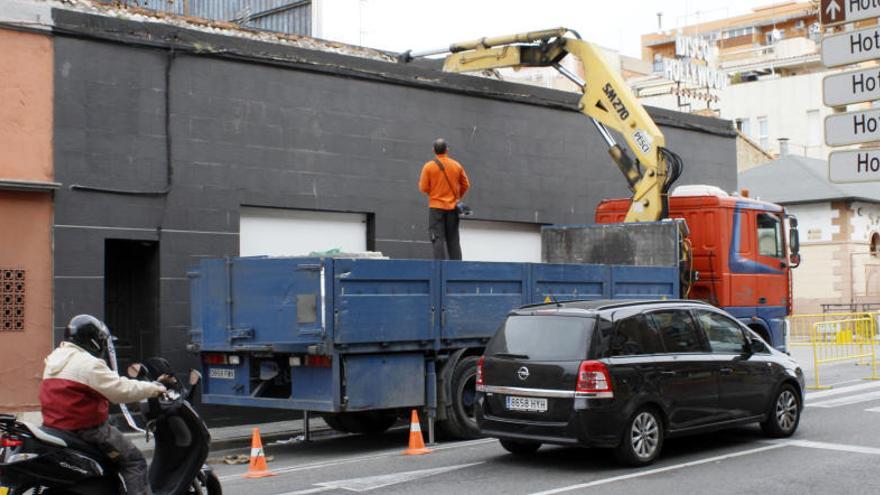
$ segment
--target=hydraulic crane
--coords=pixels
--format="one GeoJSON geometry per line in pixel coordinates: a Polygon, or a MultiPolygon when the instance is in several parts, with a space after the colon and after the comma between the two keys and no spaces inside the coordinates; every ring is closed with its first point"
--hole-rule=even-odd
{"type": "Polygon", "coordinates": [[[589,118],[609,147],[609,153],[625,177],[632,192],[631,203],[624,222],[647,222],[660,220],[668,217],[668,191],[681,173],[682,165],[680,157],[666,148],[663,134],[634,95],[620,75],[605,59],[597,46],[581,39],[577,32],[564,28],[552,29],[476,40],[453,44],[446,48],[402,55],[401,60],[408,61],[414,58],[448,53],[444,62],[444,70],[451,72],[471,72],[502,68],[531,67],[553,67],[579,87],[583,94],[580,100],[578,110],[589,118]],[[586,81],[562,65],[561,61],[569,54],[577,58],[583,65],[586,81]],[[620,134],[634,155],[634,160],[617,142],[610,129],[620,134]]]}

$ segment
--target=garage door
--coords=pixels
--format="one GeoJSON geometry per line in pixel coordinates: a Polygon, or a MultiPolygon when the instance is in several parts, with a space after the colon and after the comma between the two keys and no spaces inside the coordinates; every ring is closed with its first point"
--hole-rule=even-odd
{"type": "Polygon", "coordinates": [[[541,262],[541,242],[540,225],[506,222],[463,220],[460,227],[460,231],[463,259],[467,261],[496,261],[541,262]]]}
{"type": "Polygon", "coordinates": [[[262,255],[285,256],[307,255],[312,252],[317,252],[338,249],[344,252],[366,252],[367,227],[366,214],[294,210],[269,208],[243,207],[240,211],[240,256],[262,255]]]}

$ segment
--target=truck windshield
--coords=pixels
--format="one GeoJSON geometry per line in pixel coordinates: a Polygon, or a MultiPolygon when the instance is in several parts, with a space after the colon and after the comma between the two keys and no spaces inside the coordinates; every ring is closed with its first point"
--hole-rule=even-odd
{"type": "Polygon", "coordinates": [[[595,323],[595,319],[582,317],[548,316],[510,316],[499,330],[487,346],[486,356],[513,357],[535,361],[559,361],[582,360],[586,355],[588,341],[595,323]]]}

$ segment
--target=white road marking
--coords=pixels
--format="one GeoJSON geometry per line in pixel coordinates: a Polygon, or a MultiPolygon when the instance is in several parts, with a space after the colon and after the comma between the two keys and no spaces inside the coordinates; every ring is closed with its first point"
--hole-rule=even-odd
{"type": "Polygon", "coordinates": [[[630,474],[601,479],[590,482],[584,483],[534,493],[531,495],[548,495],[560,493],[622,481],[685,468],[724,460],[758,453],[776,449],[789,445],[789,442],[785,442],[738,452],[669,466],[642,471],[630,474]]]}
{"type": "Polygon", "coordinates": [[[793,446],[818,449],[840,451],[865,454],[880,455],[880,448],[855,445],[843,444],[804,440],[794,440],[787,442],[787,444],[793,446]]]}
{"type": "Polygon", "coordinates": [[[280,495],[303,495],[338,489],[355,492],[365,492],[397,484],[413,481],[435,475],[462,469],[482,464],[485,462],[481,462],[411,471],[366,477],[319,483],[314,483],[318,488],[309,489],[285,493],[280,495]]]}
{"type": "Polygon", "coordinates": [[[819,402],[807,403],[805,407],[826,408],[838,407],[871,401],[880,400],[880,391],[867,393],[850,396],[827,400],[819,402]]]}
{"type": "Polygon", "coordinates": [[[873,408],[865,409],[865,412],[876,412],[880,413],[880,407],[877,407],[873,408]]]}
{"type": "Polygon", "coordinates": [[[638,472],[630,474],[596,480],[590,482],[533,493],[532,495],[549,495],[602,485],[651,475],[700,465],[753,454],[784,447],[797,447],[848,452],[873,455],[880,455],[880,448],[856,445],[832,443],[806,440],[787,440],[759,448],[684,463],[675,465],[638,472]]]}
{"type": "MultiPolygon", "coordinates": [[[[401,455],[404,447],[387,451],[375,454],[351,457],[313,463],[276,468],[270,464],[269,468],[277,474],[282,474],[299,471],[323,468],[364,461],[384,458],[401,455]]],[[[490,443],[498,441],[490,438],[463,442],[458,442],[446,445],[430,446],[434,452],[459,448],[465,448],[490,443]]],[[[226,481],[240,479],[240,474],[232,474],[220,477],[220,481],[226,481]]]]}
{"type": "Polygon", "coordinates": [[[806,395],[806,402],[827,397],[876,388],[880,388],[880,382],[869,382],[851,386],[819,391],[809,392],[806,395]]]}

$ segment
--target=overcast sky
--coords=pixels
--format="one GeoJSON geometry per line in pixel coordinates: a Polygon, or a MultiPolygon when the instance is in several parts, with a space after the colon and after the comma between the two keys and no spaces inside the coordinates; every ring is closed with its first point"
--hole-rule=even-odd
{"type": "Polygon", "coordinates": [[[325,32],[319,37],[395,51],[420,50],[444,47],[451,43],[487,36],[498,35],[563,26],[577,30],[584,38],[627,55],[640,57],[640,35],[657,31],[657,12],[663,12],[663,28],[667,29],[747,13],[754,7],[770,5],[780,1],[755,0],[455,0],[324,0],[325,32]]]}

